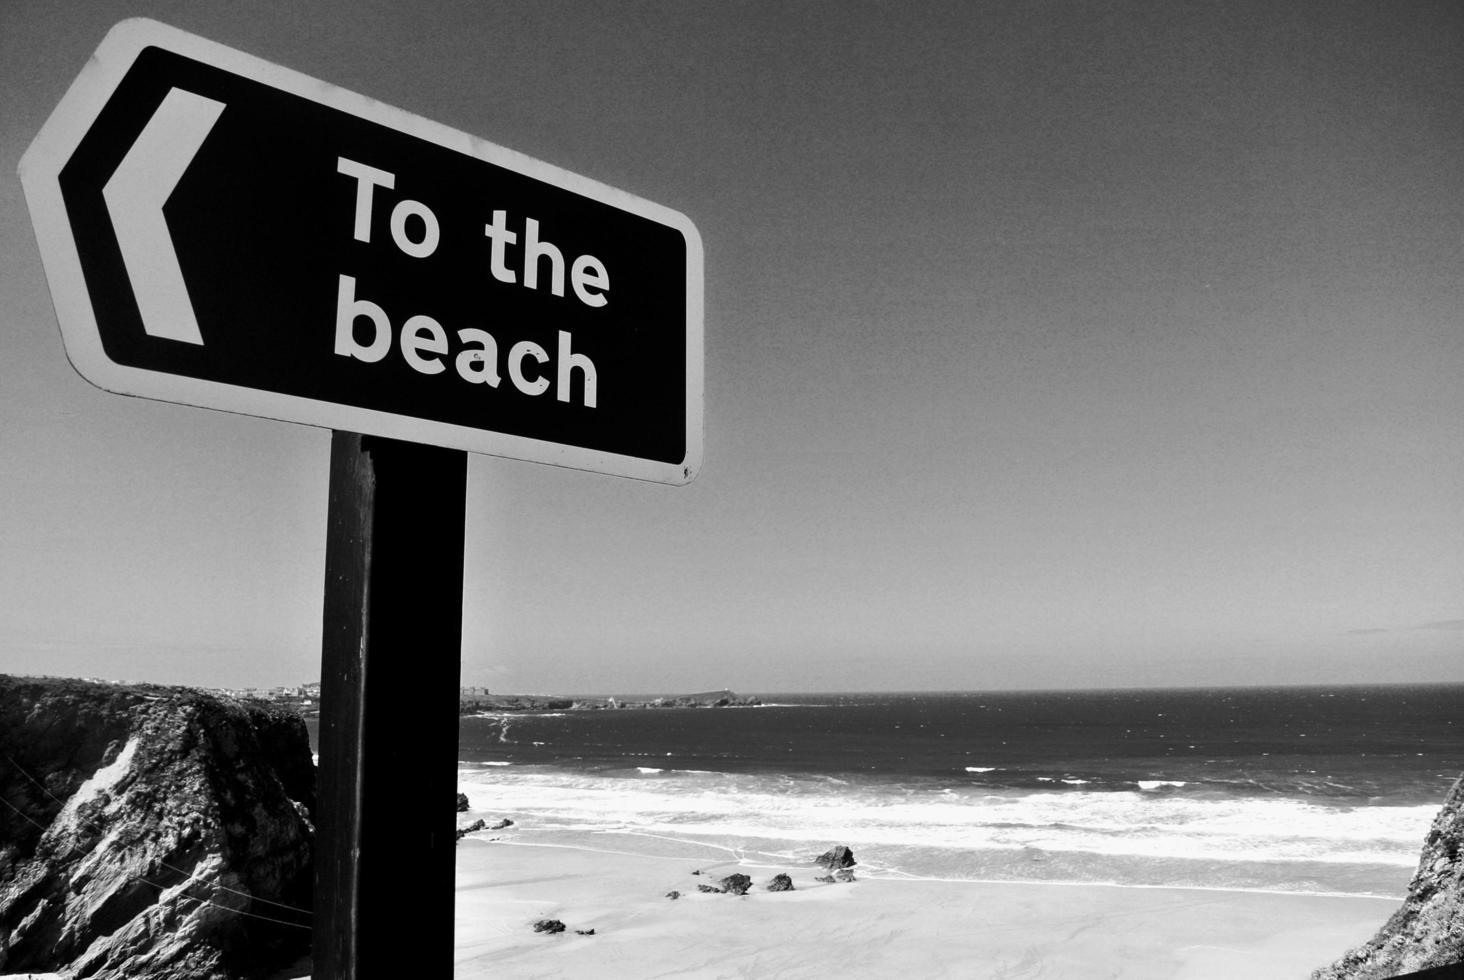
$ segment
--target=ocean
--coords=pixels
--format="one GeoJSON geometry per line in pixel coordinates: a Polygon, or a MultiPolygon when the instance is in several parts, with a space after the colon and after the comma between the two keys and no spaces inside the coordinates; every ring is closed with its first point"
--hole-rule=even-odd
{"type": "Polygon", "coordinates": [[[513,818],[520,839],[679,855],[705,863],[807,861],[836,843],[853,848],[861,875],[967,880],[1060,881],[1388,896],[1403,895],[1431,820],[1447,790],[1464,769],[1464,733],[1458,724],[1464,685],[1053,692],[761,695],[762,707],[501,713],[461,719],[460,777],[476,811],[513,818]]]}

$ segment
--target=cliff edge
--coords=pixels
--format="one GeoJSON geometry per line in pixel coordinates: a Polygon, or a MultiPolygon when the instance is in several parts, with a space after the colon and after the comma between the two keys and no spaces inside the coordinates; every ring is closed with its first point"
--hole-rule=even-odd
{"type": "Polygon", "coordinates": [[[261,703],[237,701],[195,690],[0,676],[0,973],[55,972],[74,977],[227,980],[267,976],[310,953],[314,773],[307,732],[299,716],[261,703]]]}
{"type": "Polygon", "coordinates": [[[1460,852],[1464,845],[1464,776],[1450,790],[1426,837],[1419,864],[1402,905],[1370,941],[1348,952],[1337,962],[1312,974],[1313,980],[1376,980],[1464,962],[1464,863],[1460,852]]]}

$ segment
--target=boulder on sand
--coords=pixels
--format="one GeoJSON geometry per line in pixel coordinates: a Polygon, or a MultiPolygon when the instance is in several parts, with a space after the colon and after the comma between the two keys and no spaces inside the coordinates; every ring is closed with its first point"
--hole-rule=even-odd
{"type": "Polygon", "coordinates": [[[832,871],[850,867],[857,863],[851,849],[844,845],[837,845],[815,859],[815,863],[832,871]]]}
{"type": "Polygon", "coordinates": [[[479,831],[484,830],[486,826],[485,821],[478,819],[471,824],[457,829],[456,832],[456,839],[460,840],[465,835],[479,831]]]}
{"type": "Polygon", "coordinates": [[[721,879],[722,892],[737,895],[745,895],[751,886],[752,882],[749,876],[738,872],[721,879]]]}

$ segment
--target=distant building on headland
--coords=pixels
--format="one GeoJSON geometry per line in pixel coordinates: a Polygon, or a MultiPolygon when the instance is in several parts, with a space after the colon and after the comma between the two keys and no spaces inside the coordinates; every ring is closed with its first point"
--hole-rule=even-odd
{"type": "Polygon", "coordinates": [[[295,708],[310,718],[319,714],[321,684],[318,680],[298,685],[277,686],[270,688],[223,688],[213,689],[218,693],[240,699],[265,701],[295,708]]]}

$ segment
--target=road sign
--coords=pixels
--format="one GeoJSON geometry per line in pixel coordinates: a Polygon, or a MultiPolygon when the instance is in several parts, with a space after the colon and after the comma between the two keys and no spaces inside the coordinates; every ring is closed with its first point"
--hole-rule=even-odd
{"type": "Polygon", "coordinates": [[[454,130],[155,22],[129,19],[112,30],[22,159],[21,173],[68,355],[82,376],[108,391],[674,484],[690,482],[700,464],[702,419],[702,250],[696,228],[681,214],[454,130]]]}

